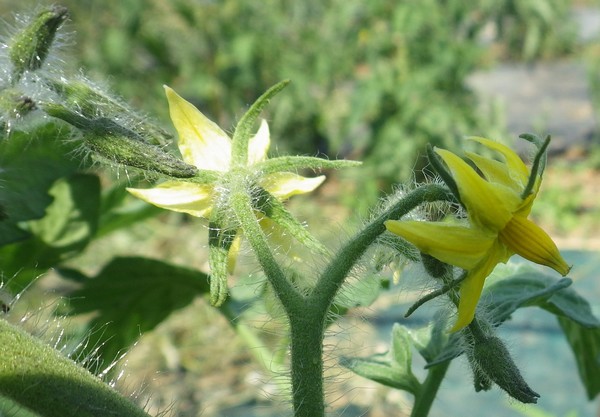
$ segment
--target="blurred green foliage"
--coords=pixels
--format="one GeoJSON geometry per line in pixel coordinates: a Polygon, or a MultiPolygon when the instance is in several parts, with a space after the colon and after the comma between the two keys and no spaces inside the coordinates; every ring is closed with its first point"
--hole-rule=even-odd
{"type": "Polygon", "coordinates": [[[490,62],[496,55],[529,59],[567,52],[572,44],[572,33],[566,23],[570,0],[475,0],[407,0],[398,2],[347,0],[266,1],[112,0],[101,2],[67,0],[63,2],[69,8],[77,30],[76,44],[66,47],[77,49],[81,65],[98,79],[109,79],[115,90],[152,114],[168,117],[161,84],[168,84],[194,103],[221,126],[232,126],[244,107],[270,86],[282,79],[292,79],[292,84],[271,108],[269,116],[274,135],[286,152],[323,153],[332,157],[350,157],[365,160],[366,166],[357,180],[366,206],[395,182],[406,181],[414,170],[421,169],[424,161],[414,162],[426,143],[451,147],[458,137],[489,131],[489,127],[477,111],[475,97],[464,85],[465,78],[474,70],[490,62]]]}

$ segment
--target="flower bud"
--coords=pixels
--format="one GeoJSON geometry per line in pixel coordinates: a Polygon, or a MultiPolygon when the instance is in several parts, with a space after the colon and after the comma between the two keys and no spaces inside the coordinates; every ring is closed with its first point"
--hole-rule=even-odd
{"type": "Polygon", "coordinates": [[[489,389],[492,380],[495,383],[512,397],[517,400],[524,403],[536,403],[540,395],[530,388],[521,375],[519,370],[513,361],[507,349],[502,341],[498,337],[492,336],[488,336],[484,338],[475,338],[472,352],[469,357],[475,376],[475,387],[476,391],[489,389]]]}
{"type": "Polygon", "coordinates": [[[14,81],[18,81],[25,71],[34,71],[40,68],[46,59],[55,37],[56,32],[61,25],[68,17],[68,11],[65,7],[59,6],[52,6],[39,13],[28,26],[14,37],[11,42],[9,48],[9,55],[13,68],[14,81]]]}
{"type": "Polygon", "coordinates": [[[158,145],[164,145],[173,137],[170,133],[150,122],[145,118],[132,111],[122,102],[112,97],[108,94],[84,80],[63,80],[48,79],[44,81],[49,87],[61,97],[63,103],[70,108],[76,108],[81,115],[87,118],[96,118],[100,115],[108,116],[111,115],[121,115],[126,114],[131,120],[133,125],[132,130],[141,135],[144,139],[151,143],[158,145]]]}
{"type": "Polygon", "coordinates": [[[89,119],[58,104],[46,103],[41,107],[49,115],[63,120],[77,128],[83,133],[84,145],[93,152],[109,160],[129,166],[178,178],[192,178],[198,171],[196,167],[192,166],[164,151],[160,147],[148,143],[136,133],[120,125],[111,119],[105,118],[89,119]]]}

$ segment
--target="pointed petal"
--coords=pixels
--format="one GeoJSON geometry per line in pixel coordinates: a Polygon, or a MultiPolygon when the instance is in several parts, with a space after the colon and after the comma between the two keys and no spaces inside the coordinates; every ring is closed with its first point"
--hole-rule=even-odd
{"type": "Polygon", "coordinates": [[[306,193],[310,192],[317,188],[325,179],[325,176],[321,176],[309,178],[292,173],[286,172],[279,172],[270,174],[261,179],[260,184],[264,189],[282,201],[294,195],[306,193]]]}
{"type": "Polygon", "coordinates": [[[196,184],[177,181],[169,181],[160,184],[154,188],[144,189],[127,188],[127,191],[136,197],[156,206],[169,210],[186,213],[198,217],[208,217],[212,208],[212,187],[210,186],[196,184]]]}
{"type": "Polygon", "coordinates": [[[533,222],[522,216],[515,216],[499,234],[500,241],[502,242],[514,252],[531,261],[539,264],[549,266],[564,276],[568,274],[570,268],[561,255],[555,244],[547,233],[533,222]]]}
{"type": "Polygon", "coordinates": [[[475,170],[459,157],[451,152],[441,149],[435,149],[448,166],[457,184],[462,202],[465,206],[471,221],[475,226],[489,229],[494,232],[501,230],[511,218],[514,212],[520,206],[521,200],[520,195],[509,188],[501,184],[490,183],[477,174],[475,170]]]}
{"type": "Polygon", "coordinates": [[[270,139],[269,128],[267,122],[263,119],[259,128],[256,134],[249,140],[248,149],[248,165],[253,165],[257,163],[261,162],[267,159],[267,154],[270,144],[270,139]]]}
{"type": "Polygon", "coordinates": [[[475,313],[485,281],[498,263],[505,260],[505,252],[499,243],[495,242],[487,255],[482,258],[480,264],[468,272],[468,276],[460,285],[460,299],[458,309],[458,316],[456,321],[450,332],[455,332],[470,324],[474,317],[475,313]]]}
{"type": "Polygon", "coordinates": [[[484,233],[480,230],[438,222],[400,221],[391,220],[384,223],[387,229],[391,232],[400,236],[414,245],[421,251],[432,256],[445,263],[469,270],[479,264],[495,240],[496,236],[484,233]]]}
{"type": "Polygon", "coordinates": [[[513,176],[514,180],[526,185],[530,174],[529,170],[525,164],[517,154],[510,148],[498,142],[488,139],[480,137],[470,137],[469,139],[482,144],[488,148],[498,152],[502,155],[506,163],[508,172],[513,176]]]}
{"type": "Polygon", "coordinates": [[[526,185],[512,179],[510,172],[507,171],[507,165],[502,162],[488,158],[482,156],[471,152],[465,152],[465,154],[470,160],[474,162],[477,167],[483,174],[487,181],[493,183],[499,183],[512,189],[516,193],[521,193],[526,185]]]}
{"type": "Polygon", "coordinates": [[[178,145],[184,161],[201,169],[220,171],[229,170],[231,154],[231,140],[223,130],[207,118],[193,105],[181,97],[169,87],[164,86],[169,104],[170,116],[179,136],[178,145]]]}

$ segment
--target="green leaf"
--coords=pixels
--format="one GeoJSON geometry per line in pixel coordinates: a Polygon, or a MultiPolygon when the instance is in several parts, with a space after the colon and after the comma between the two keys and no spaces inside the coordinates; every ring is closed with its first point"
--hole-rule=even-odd
{"type": "Polygon", "coordinates": [[[156,260],[138,257],[123,257],[112,260],[95,278],[87,280],[82,288],[70,294],[71,300],[72,314],[81,314],[96,311],[97,315],[91,322],[89,340],[81,353],[86,356],[92,353],[99,355],[100,365],[109,363],[117,358],[120,353],[131,346],[143,333],[151,330],[166,319],[172,312],[187,305],[198,295],[210,292],[208,276],[202,272],[170,264],[156,260]]]}
{"type": "Polygon", "coordinates": [[[409,332],[405,327],[397,323],[394,323],[392,331],[392,341],[390,353],[390,357],[394,364],[401,368],[404,368],[410,371],[412,362],[411,340],[409,332]]]}
{"type": "Polygon", "coordinates": [[[535,271],[527,271],[499,281],[485,288],[482,298],[492,300],[486,307],[495,321],[500,322],[505,321],[517,308],[532,306],[538,306],[558,316],[566,317],[585,327],[592,328],[600,327],[600,323],[594,316],[588,303],[571,288],[566,288],[571,285],[572,281],[566,277],[559,280],[535,271]]]}
{"type": "Polygon", "coordinates": [[[572,281],[567,278],[558,280],[534,271],[529,271],[513,275],[512,277],[503,279],[485,288],[482,294],[482,299],[491,301],[485,307],[495,322],[500,323],[506,320],[518,309],[522,307],[537,306],[542,306],[551,297],[556,293],[571,285],[572,281]]]}
{"type": "Polygon", "coordinates": [[[340,360],[341,365],[361,376],[390,387],[406,391],[415,394],[419,391],[421,384],[412,372],[411,365],[412,365],[411,340],[408,329],[396,323],[393,327],[392,331],[391,350],[386,354],[377,354],[367,358],[349,358],[345,357],[340,360]]]}
{"type": "Polygon", "coordinates": [[[76,174],[67,178],[59,179],[48,192],[54,199],[53,203],[48,207],[44,218],[30,223],[30,230],[38,239],[53,250],[52,257],[59,261],[65,259],[82,250],[89,242],[96,232],[99,213],[100,199],[100,184],[99,179],[96,175],[86,174],[76,174]]]}
{"type": "Polygon", "coordinates": [[[340,360],[340,364],[358,375],[386,386],[397,389],[406,391],[415,394],[420,389],[420,383],[412,373],[408,373],[403,369],[395,367],[391,362],[387,354],[385,355],[375,355],[369,358],[348,358],[344,357],[340,360]]]}
{"type": "Polygon", "coordinates": [[[60,129],[53,125],[47,125],[32,132],[23,132],[17,131],[11,132],[10,136],[0,136],[0,203],[3,207],[4,216],[0,221],[0,246],[25,239],[29,234],[18,226],[21,221],[43,218],[45,208],[51,203],[52,199],[47,192],[50,187],[58,178],[72,174],[82,166],[81,160],[74,158],[76,144],[72,141],[68,141],[69,133],[66,129],[60,129]]]}
{"type": "Polygon", "coordinates": [[[413,344],[417,349],[423,358],[429,363],[438,357],[444,349],[449,344],[449,340],[453,337],[446,332],[447,315],[437,314],[430,325],[417,329],[407,329],[409,335],[413,344]]]}
{"type": "Polygon", "coordinates": [[[557,319],[572,349],[577,365],[580,378],[586,389],[586,392],[589,400],[594,399],[600,392],[600,328],[590,329],[567,317],[558,316],[557,319]]]}
{"type": "Polygon", "coordinates": [[[97,237],[103,236],[120,229],[128,227],[136,223],[155,216],[165,211],[157,207],[146,203],[138,199],[132,199],[128,198],[130,195],[122,184],[117,183],[107,190],[103,192],[102,197],[99,223],[97,237]]]}
{"type": "Polygon", "coordinates": [[[79,253],[84,249],[96,233],[99,211],[100,182],[97,176],[89,174],[75,174],[69,177],[57,180],[48,193],[54,200],[47,208],[45,217],[28,223],[28,229],[33,237],[23,242],[16,243],[0,248],[0,255],[3,260],[3,272],[15,278],[8,281],[8,285],[16,290],[21,290],[33,279],[40,274],[79,253]]]}

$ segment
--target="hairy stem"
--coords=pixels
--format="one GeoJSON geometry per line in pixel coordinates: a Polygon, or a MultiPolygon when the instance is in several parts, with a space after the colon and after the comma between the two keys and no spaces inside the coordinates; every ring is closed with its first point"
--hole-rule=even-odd
{"type": "Polygon", "coordinates": [[[451,361],[449,360],[440,364],[430,368],[426,378],[422,384],[420,389],[415,397],[415,401],[411,413],[410,417],[424,417],[428,415],[439,388],[444,378],[451,361]]]}

